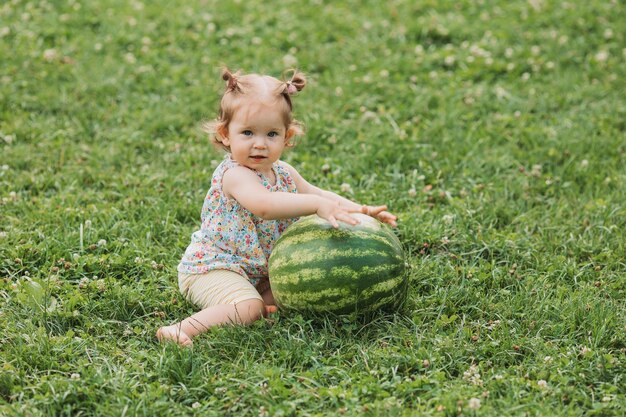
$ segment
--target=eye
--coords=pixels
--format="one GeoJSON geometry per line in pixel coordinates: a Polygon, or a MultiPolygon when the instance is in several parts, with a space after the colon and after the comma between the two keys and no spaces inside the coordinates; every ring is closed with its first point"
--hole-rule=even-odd
{"type": "Polygon", "coordinates": [[[250,130],[245,130],[241,133],[245,136],[252,136],[253,134],[254,133],[250,130]]]}
{"type": "Polygon", "coordinates": [[[279,135],[278,132],[274,131],[272,131],[268,133],[268,136],[271,138],[277,137],[279,135]]]}

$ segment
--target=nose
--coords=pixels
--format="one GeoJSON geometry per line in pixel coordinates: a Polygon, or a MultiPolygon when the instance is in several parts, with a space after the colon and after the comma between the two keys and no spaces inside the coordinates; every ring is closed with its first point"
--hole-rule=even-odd
{"type": "Polygon", "coordinates": [[[253,145],[255,149],[262,149],[266,148],[266,146],[265,139],[257,136],[254,141],[253,145]]]}

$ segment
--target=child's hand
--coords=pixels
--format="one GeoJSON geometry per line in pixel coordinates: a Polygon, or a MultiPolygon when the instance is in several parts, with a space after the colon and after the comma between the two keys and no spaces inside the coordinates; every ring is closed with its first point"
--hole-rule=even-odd
{"type": "Polygon", "coordinates": [[[378,206],[371,206],[363,205],[361,208],[361,212],[375,218],[384,223],[386,223],[393,227],[397,227],[397,222],[396,224],[397,217],[394,215],[386,211],[387,207],[386,205],[378,206]]]}
{"type": "Polygon", "coordinates": [[[338,221],[341,221],[351,225],[355,225],[359,223],[359,220],[351,216],[347,207],[343,206],[339,202],[326,199],[322,199],[321,203],[316,213],[320,217],[324,218],[326,220],[335,228],[339,227],[338,221]]]}

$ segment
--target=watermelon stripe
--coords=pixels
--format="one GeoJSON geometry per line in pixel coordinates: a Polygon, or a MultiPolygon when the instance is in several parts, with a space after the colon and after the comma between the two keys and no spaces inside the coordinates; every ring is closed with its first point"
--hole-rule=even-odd
{"type": "MultiPolygon", "coordinates": [[[[289,269],[290,267],[303,268],[308,268],[310,264],[319,264],[319,259],[330,259],[334,260],[340,258],[346,258],[354,261],[350,263],[358,263],[358,260],[365,260],[369,257],[382,257],[386,258],[389,257],[388,251],[375,250],[374,248],[368,248],[358,249],[353,247],[346,249],[337,249],[317,248],[317,250],[311,250],[311,248],[303,248],[299,247],[287,256],[273,260],[273,266],[276,270],[283,269],[289,269]]],[[[340,262],[346,262],[345,259],[340,262]]]]}
{"type": "Polygon", "coordinates": [[[326,259],[325,268],[348,266],[360,271],[363,267],[376,267],[382,265],[387,266],[402,262],[402,258],[385,253],[381,254],[376,257],[356,256],[352,257],[348,255],[344,256],[338,256],[330,257],[321,252],[317,261],[310,259],[308,255],[304,261],[298,263],[298,258],[280,261],[272,263],[272,269],[275,274],[285,274],[289,275],[304,270],[319,267],[319,259],[326,259]]]}
{"type": "Polygon", "coordinates": [[[313,292],[322,290],[328,287],[330,281],[336,286],[350,286],[357,287],[353,280],[359,278],[359,283],[358,287],[365,288],[375,285],[384,280],[392,279],[402,275],[402,268],[397,265],[382,264],[374,267],[364,267],[357,269],[353,269],[345,265],[328,269],[324,268],[311,268],[299,270],[295,269],[289,273],[282,271],[273,272],[273,275],[280,274],[280,282],[274,283],[270,277],[271,286],[282,291],[313,292]]]}
{"type": "Polygon", "coordinates": [[[307,311],[314,311],[321,312],[328,311],[330,304],[332,307],[332,311],[338,314],[344,314],[356,309],[374,311],[382,308],[383,306],[396,304],[398,299],[400,298],[397,290],[392,290],[376,294],[368,298],[359,296],[353,292],[342,290],[338,290],[335,292],[326,292],[315,293],[306,297],[302,294],[295,293],[291,292],[283,296],[279,305],[283,308],[291,308],[297,310],[299,306],[306,306],[306,308],[299,308],[307,311]]]}
{"type": "Polygon", "coordinates": [[[322,240],[335,239],[339,240],[354,241],[362,240],[366,242],[370,242],[374,240],[387,247],[397,250],[401,249],[399,242],[390,242],[388,235],[381,235],[364,232],[356,232],[351,235],[337,231],[329,233],[325,233],[319,230],[315,230],[307,233],[290,236],[286,232],[276,244],[274,249],[284,246],[286,247],[311,242],[315,242],[319,243],[322,240]]]}

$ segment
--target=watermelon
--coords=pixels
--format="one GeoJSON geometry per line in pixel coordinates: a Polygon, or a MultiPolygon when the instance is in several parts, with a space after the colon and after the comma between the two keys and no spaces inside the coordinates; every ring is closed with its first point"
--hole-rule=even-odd
{"type": "Polygon", "coordinates": [[[337,230],[331,224],[316,215],[304,217],[289,226],[275,244],[269,259],[269,276],[271,288],[277,305],[283,309],[311,313],[339,315],[358,315],[371,313],[380,310],[397,310],[407,297],[408,278],[405,272],[405,259],[401,243],[388,226],[369,216],[361,214],[352,214],[361,221],[354,226],[341,222],[337,230]]]}

